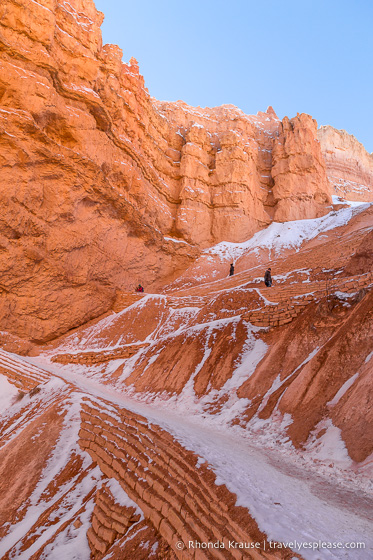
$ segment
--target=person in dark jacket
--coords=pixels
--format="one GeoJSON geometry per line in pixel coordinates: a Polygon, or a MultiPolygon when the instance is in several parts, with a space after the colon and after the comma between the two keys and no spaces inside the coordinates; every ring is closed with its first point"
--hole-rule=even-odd
{"type": "Polygon", "coordinates": [[[265,273],[264,278],[265,285],[268,287],[271,287],[272,285],[271,268],[268,268],[265,273]]]}
{"type": "Polygon", "coordinates": [[[233,276],[234,274],[234,264],[232,263],[231,262],[230,267],[229,276],[233,276]]]}

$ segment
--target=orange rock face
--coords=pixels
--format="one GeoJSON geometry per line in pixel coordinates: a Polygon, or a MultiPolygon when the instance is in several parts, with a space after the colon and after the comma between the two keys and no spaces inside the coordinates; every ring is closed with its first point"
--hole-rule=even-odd
{"type": "Polygon", "coordinates": [[[164,167],[172,175],[168,146],[168,129],[152,106],[135,62],[122,65],[120,49],[112,46],[102,47],[100,27],[103,18],[91,1],[24,3],[10,1],[1,4],[0,13],[1,74],[0,82],[1,172],[0,199],[0,264],[2,272],[0,302],[1,328],[33,340],[44,340],[55,336],[107,311],[115,300],[117,288],[132,288],[139,280],[147,287],[161,276],[173,275],[198,253],[197,249],[165,239],[162,233],[172,230],[174,194],[154,165],[164,167]]]}
{"type": "Polygon", "coordinates": [[[310,218],[316,218],[326,213],[326,206],[331,204],[331,191],[326,174],[326,170],[317,136],[317,122],[308,115],[300,114],[290,120],[285,117],[281,125],[280,134],[273,151],[273,164],[272,174],[274,181],[273,193],[276,204],[274,220],[281,222],[291,220],[310,218]]]}
{"type": "Polygon", "coordinates": [[[135,59],[125,64],[119,47],[102,44],[100,27],[103,17],[91,0],[73,0],[69,3],[58,0],[26,1],[5,0],[0,6],[0,166],[0,265],[2,272],[0,287],[0,318],[2,329],[36,342],[49,340],[108,311],[115,301],[117,290],[131,290],[139,282],[150,288],[175,279],[198,255],[200,250],[223,240],[241,242],[271,222],[318,216],[327,212],[331,194],[313,120],[305,114],[281,123],[272,108],[251,117],[231,105],[210,109],[192,108],[181,102],[173,103],[159,102],[149,95],[135,59]]]}
{"type": "Polygon", "coordinates": [[[373,155],[368,153],[362,144],[358,142],[354,136],[350,135],[345,130],[337,130],[330,126],[322,126],[318,131],[317,135],[326,165],[328,178],[335,191],[335,194],[348,200],[361,201],[371,201],[373,188],[373,155]]]}

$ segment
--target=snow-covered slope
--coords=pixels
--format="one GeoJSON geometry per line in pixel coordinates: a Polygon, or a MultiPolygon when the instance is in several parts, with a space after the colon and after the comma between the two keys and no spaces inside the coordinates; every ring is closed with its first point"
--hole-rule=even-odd
{"type": "MultiPolygon", "coordinates": [[[[286,249],[298,250],[305,243],[315,238],[320,234],[345,225],[355,216],[370,207],[371,203],[352,202],[344,201],[351,207],[331,212],[319,218],[313,219],[299,220],[280,223],[278,222],[273,222],[266,228],[258,232],[246,242],[240,243],[222,242],[204,251],[204,254],[211,255],[217,255],[221,260],[236,261],[246,253],[253,250],[257,252],[261,249],[267,249],[271,252],[272,258],[278,256],[286,249]]],[[[335,203],[339,202],[338,197],[335,197],[335,203]]]]}

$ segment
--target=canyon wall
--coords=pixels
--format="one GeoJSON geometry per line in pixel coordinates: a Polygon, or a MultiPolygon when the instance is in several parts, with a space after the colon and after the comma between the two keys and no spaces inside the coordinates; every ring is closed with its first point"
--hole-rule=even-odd
{"type": "Polygon", "coordinates": [[[373,190],[373,154],[369,154],[361,143],[352,135],[343,130],[337,130],[330,126],[321,126],[317,133],[318,138],[326,165],[328,178],[335,191],[335,194],[348,200],[359,201],[371,201],[373,190]]]}
{"type": "Polygon", "coordinates": [[[122,50],[112,45],[102,45],[100,26],[104,15],[97,11],[92,0],[24,0],[3,0],[0,9],[0,163],[1,167],[0,190],[0,318],[2,330],[39,342],[51,339],[108,311],[114,303],[118,289],[132,290],[139,281],[152,290],[173,279],[189,266],[203,248],[224,240],[242,242],[272,221],[315,217],[330,211],[331,191],[317,138],[315,121],[305,114],[280,122],[272,108],[249,117],[231,104],[211,109],[192,108],[181,102],[171,103],[159,102],[149,95],[135,59],[122,63],[122,50]]]}
{"type": "Polygon", "coordinates": [[[132,288],[140,281],[147,286],[160,277],[175,274],[199,253],[198,249],[165,239],[162,235],[172,229],[172,211],[176,203],[174,167],[167,150],[181,146],[182,138],[169,129],[163,118],[154,110],[135,61],[122,65],[120,48],[102,45],[100,27],[103,17],[90,1],[57,2],[53,1],[19,3],[11,0],[2,3],[0,9],[0,117],[1,139],[0,164],[2,168],[0,190],[0,267],[2,271],[0,289],[0,319],[2,329],[38,341],[49,339],[107,311],[115,300],[117,288],[132,288]],[[165,174],[157,166],[166,168],[169,178],[168,184],[164,179],[165,174]]]}

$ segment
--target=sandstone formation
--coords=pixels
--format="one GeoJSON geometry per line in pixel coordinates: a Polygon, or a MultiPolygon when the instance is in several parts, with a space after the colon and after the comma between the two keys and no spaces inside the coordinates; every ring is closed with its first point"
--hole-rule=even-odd
{"type": "Polygon", "coordinates": [[[308,115],[300,114],[290,120],[285,116],[282,122],[278,139],[273,150],[273,161],[272,176],[274,181],[273,194],[276,205],[274,219],[281,222],[290,220],[310,218],[316,218],[325,213],[325,207],[331,204],[331,190],[327,179],[325,165],[317,138],[317,122],[308,115]]]}
{"type": "Polygon", "coordinates": [[[272,221],[314,217],[329,211],[331,191],[326,178],[314,121],[305,114],[280,122],[272,108],[251,117],[231,105],[211,109],[192,108],[181,102],[172,103],[160,102],[149,96],[135,58],[124,64],[121,49],[112,45],[102,45],[100,27],[103,17],[91,0],[74,0],[70,3],[60,0],[26,1],[6,0],[0,7],[0,104],[1,136],[0,233],[1,253],[0,316],[3,329],[33,341],[48,340],[110,310],[118,290],[130,289],[139,281],[152,288],[174,279],[198,256],[200,249],[222,241],[243,241],[272,221]]]}
{"type": "Polygon", "coordinates": [[[372,201],[373,179],[373,154],[369,154],[361,143],[352,135],[343,130],[337,130],[330,126],[321,126],[316,134],[318,138],[326,165],[328,178],[334,190],[334,194],[346,199],[356,201],[372,201]]]}
{"type": "Polygon", "coordinates": [[[35,558],[48,558],[52,556],[75,557],[78,545],[79,557],[100,560],[108,554],[115,560],[130,558],[134,560],[205,560],[212,558],[231,560],[291,559],[298,556],[284,546],[278,551],[270,550],[268,540],[246,508],[236,505],[236,496],[217,480],[207,464],[200,464],[196,454],[186,449],[170,434],[144,417],[111,402],[93,397],[71,384],[66,384],[42,371],[0,350],[0,364],[6,363],[9,371],[18,371],[18,385],[28,392],[4,415],[0,430],[0,504],[0,550],[3,560],[32,553],[35,558]],[[222,542],[226,550],[196,550],[188,547],[188,542],[205,543],[222,542]],[[246,543],[250,551],[244,555],[241,550],[230,550],[229,542],[246,543]],[[12,439],[9,435],[22,419],[22,428],[12,439]],[[18,531],[15,543],[13,532],[14,528],[18,531]]]}
{"type": "Polygon", "coordinates": [[[120,50],[112,46],[102,47],[99,27],[103,18],[91,2],[25,2],[21,4],[11,1],[3,3],[0,9],[1,82],[0,95],[2,181],[1,186],[1,283],[0,312],[2,328],[26,338],[41,340],[53,337],[107,311],[115,300],[117,288],[133,287],[139,279],[147,286],[161,275],[173,275],[199,252],[195,249],[164,239],[162,233],[170,230],[172,220],[167,200],[173,199],[169,189],[153,166],[155,159],[167,167],[170,159],[161,149],[167,149],[168,129],[162,131],[162,118],[154,111],[135,62],[122,64],[120,50]],[[144,140],[145,149],[139,149],[144,140]]]}

